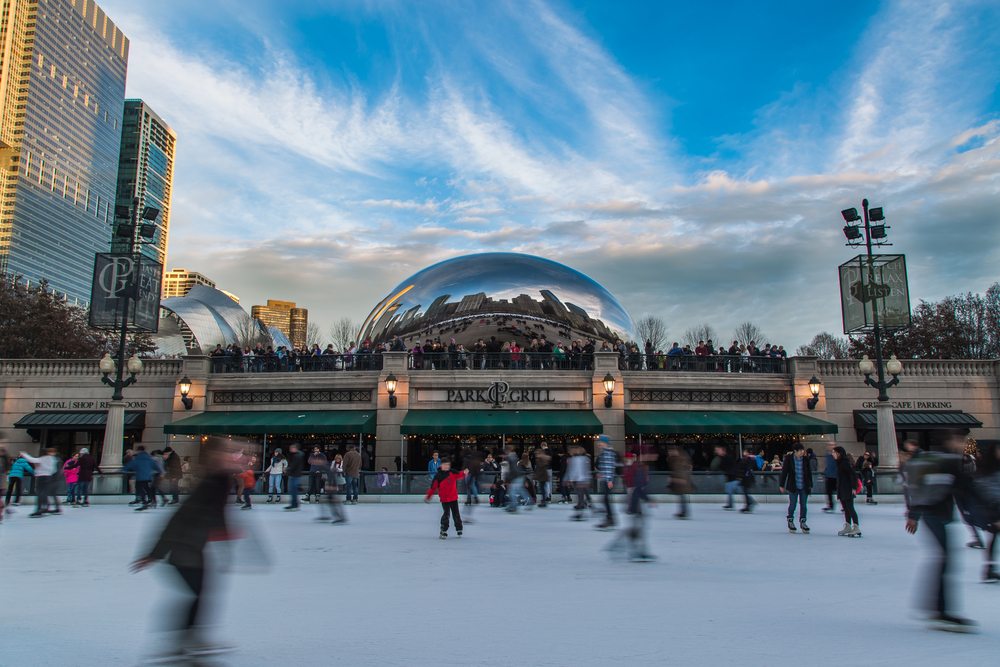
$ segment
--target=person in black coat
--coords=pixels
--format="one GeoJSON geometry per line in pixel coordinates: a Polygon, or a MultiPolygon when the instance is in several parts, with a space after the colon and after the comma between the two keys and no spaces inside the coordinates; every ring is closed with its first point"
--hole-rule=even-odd
{"type": "Polygon", "coordinates": [[[857,477],[850,459],[843,446],[835,446],[832,453],[836,463],[837,477],[837,496],[842,506],[845,518],[845,524],[842,530],[837,532],[839,536],[860,537],[861,533],[859,525],[859,519],[854,504],[857,482],[857,477]]]}
{"type": "Polygon", "coordinates": [[[230,477],[234,471],[226,468],[229,464],[223,444],[208,443],[202,449],[202,460],[204,464],[204,475],[191,494],[172,516],[154,544],[146,553],[132,563],[132,572],[138,572],[161,560],[166,560],[174,569],[190,593],[190,599],[180,604],[174,630],[178,633],[176,646],[168,650],[168,654],[188,656],[203,654],[214,650],[200,634],[204,625],[201,620],[206,594],[212,590],[204,552],[208,542],[228,539],[225,511],[230,477]]]}
{"type": "Polygon", "coordinates": [[[305,466],[305,454],[301,452],[297,443],[292,443],[289,447],[288,466],[286,470],[288,481],[287,487],[291,497],[290,505],[285,507],[284,510],[295,511],[299,510],[299,477],[303,473],[305,466]]]}

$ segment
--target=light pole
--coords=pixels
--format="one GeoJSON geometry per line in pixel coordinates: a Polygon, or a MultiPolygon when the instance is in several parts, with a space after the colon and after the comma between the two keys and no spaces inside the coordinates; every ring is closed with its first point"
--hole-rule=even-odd
{"type": "Polygon", "coordinates": [[[107,352],[98,364],[102,377],[102,382],[113,388],[112,399],[109,403],[100,466],[104,471],[118,471],[122,466],[125,403],[123,399],[123,389],[137,381],[136,375],[142,371],[142,361],[134,354],[125,361],[129,320],[129,301],[138,297],[140,279],[136,254],[143,243],[152,242],[156,229],[154,222],[160,211],[147,205],[141,212],[142,222],[140,223],[139,198],[134,198],[132,207],[115,206],[115,216],[121,220],[115,230],[116,241],[125,245],[127,255],[132,263],[128,284],[122,291],[117,303],[120,308],[118,349],[114,359],[107,352]],[[126,368],[129,374],[128,378],[123,377],[126,368]],[[114,380],[110,377],[114,372],[114,380]]]}
{"type": "Polygon", "coordinates": [[[887,365],[883,363],[883,356],[878,301],[882,296],[875,281],[875,261],[872,249],[873,245],[890,245],[886,239],[886,225],[882,207],[869,208],[868,199],[862,199],[863,216],[859,216],[856,208],[845,209],[841,212],[846,224],[843,230],[849,247],[859,245],[863,236],[866,252],[866,268],[869,293],[864,295],[871,300],[872,326],[875,357],[874,364],[865,354],[858,367],[865,377],[865,383],[879,391],[876,407],[879,468],[898,469],[898,450],[892,406],[888,394],[888,388],[899,383],[899,375],[902,371],[902,365],[893,354],[887,365]],[[886,371],[893,377],[886,381],[886,371]],[[876,372],[876,380],[871,379],[872,372],[876,372]],[[863,222],[863,227],[856,223],[863,222]]]}

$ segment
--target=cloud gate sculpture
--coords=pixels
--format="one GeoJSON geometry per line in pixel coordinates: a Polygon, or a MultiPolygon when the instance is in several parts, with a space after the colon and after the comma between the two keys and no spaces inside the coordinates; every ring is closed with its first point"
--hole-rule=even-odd
{"type": "Polygon", "coordinates": [[[361,326],[360,340],[371,339],[374,343],[389,342],[393,336],[399,336],[408,347],[428,338],[440,338],[446,345],[452,338],[468,347],[481,338],[488,341],[491,335],[502,341],[516,340],[522,345],[536,338],[565,343],[578,339],[599,341],[636,340],[633,320],[611,293],[589,277],[565,265],[539,257],[515,253],[482,253],[449,259],[425,268],[402,282],[377,304],[361,326]]]}

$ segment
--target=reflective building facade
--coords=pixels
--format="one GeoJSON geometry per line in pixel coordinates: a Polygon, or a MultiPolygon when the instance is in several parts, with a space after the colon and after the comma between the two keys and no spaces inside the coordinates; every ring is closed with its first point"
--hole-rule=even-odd
{"type": "Polygon", "coordinates": [[[517,340],[521,345],[537,338],[566,343],[579,339],[612,342],[616,339],[635,340],[634,325],[630,316],[610,292],[589,277],[569,267],[543,258],[518,253],[483,253],[450,259],[426,268],[400,283],[375,307],[362,325],[360,338],[384,343],[397,334],[409,346],[430,337],[439,337],[445,343],[452,338],[468,347],[479,339],[517,340]]]}
{"type": "MultiPolygon", "coordinates": [[[[141,252],[162,265],[166,265],[167,247],[170,219],[176,133],[142,100],[126,100],[124,104],[118,172],[116,204],[130,208],[137,199],[140,213],[145,207],[153,207],[161,212],[155,221],[156,229],[151,243],[142,245],[141,252]]],[[[127,243],[120,249],[127,252],[127,243]]],[[[115,224],[127,222],[120,219],[115,224]]]]}
{"type": "Polygon", "coordinates": [[[76,303],[88,302],[96,252],[108,252],[114,211],[129,40],[93,1],[80,0],[0,0],[0,110],[0,270],[19,275],[33,283],[46,278],[53,289],[76,303]]]}

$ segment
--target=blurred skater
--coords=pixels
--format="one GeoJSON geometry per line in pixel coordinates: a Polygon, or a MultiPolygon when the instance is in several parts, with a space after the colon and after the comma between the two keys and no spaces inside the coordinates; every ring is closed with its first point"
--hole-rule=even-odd
{"type": "Polygon", "coordinates": [[[41,517],[47,514],[61,514],[58,497],[55,491],[55,476],[60,469],[60,464],[55,448],[50,447],[45,450],[45,454],[40,457],[34,457],[23,452],[19,453],[21,457],[34,465],[36,486],[36,510],[28,516],[35,518],[41,517]],[[50,499],[54,504],[54,510],[49,505],[50,499]]]}
{"type": "Polygon", "coordinates": [[[907,507],[906,532],[915,535],[922,520],[937,547],[936,558],[927,577],[927,598],[923,604],[933,628],[953,632],[975,632],[975,622],[954,614],[950,577],[951,565],[948,537],[948,524],[952,521],[956,502],[983,515],[990,515],[990,526],[995,531],[998,526],[997,506],[981,495],[964,467],[961,454],[963,443],[959,438],[952,438],[946,445],[946,452],[926,452],[917,450],[905,465],[905,496],[907,507]]]}
{"type": "Polygon", "coordinates": [[[311,502],[313,498],[317,503],[321,497],[321,491],[326,479],[330,463],[318,446],[315,446],[308,458],[309,472],[309,484],[308,491],[305,498],[305,502],[311,502]]]}
{"type": "Polygon", "coordinates": [[[618,461],[617,455],[611,445],[610,437],[604,434],[600,434],[596,441],[599,450],[596,463],[597,468],[596,475],[598,487],[603,499],[605,518],[596,528],[602,529],[612,529],[615,525],[615,517],[612,509],[611,500],[618,461]]]}
{"type": "Polygon", "coordinates": [[[796,527],[794,522],[796,506],[798,504],[799,518],[799,524],[803,533],[808,534],[810,530],[807,524],[807,510],[808,496],[812,488],[812,475],[803,445],[797,442],[793,447],[793,452],[786,456],[782,465],[779,483],[779,492],[787,493],[789,500],[787,515],[787,524],[789,532],[796,532],[796,527]]]}
{"type": "Polygon", "coordinates": [[[742,513],[751,513],[758,502],[750,495],[750,491],[755,484],[755,478],[753,473],[756,468],[756,456],[748,450],[744,452],[744,456],[741,461],[737,466],[739,473],[740,487],[744,495],[745,505],[740,511],[742,513]]]}
{"type": "Polygon", "coordinates": [[[237,475],[237,477],[241,483],[242,491],[242,496],[243,502],[241,506],[241,510],[248,510],[252,509],[251,495],[255,489],[256,479],[252,465],[246,463],[246,469],[237,475]]]}
{"type": "Polygon", "coordinates": [[[827,504],[823,509],[824,512],[834,512],[833,498],[837,491],[838,470],[837,461],[834,455],[834,450],[835,446],[832,443],[827,446],[828,450],[824,460],[824,470],[825,492],[827,500],[827,504]]]}
{"type": "MultiPolygon", "coordinates": [[[[692,493],[694,489],[691,473],[693,467],[691,459],[685,450],[677,445],[673,445],[668,448],[668,464],[670,468],[670,478],[669,491],[678,497],[679,508],[674,517],[678,519],[689,519],[689,503],[688,494],[692,493]]],[[[627,468],[635,466],[633,461],[627,468]]]]}
{"type": "Polygon", "coordinates": [[[339,493],[347,487],[348,481],[345,474],[344,459],[340,454],[336,454],[330,465],[325,482],[326,505],[327,509],[318,519],[323,520],[330,520],[332,524],[341,524],[346,522],[346,516],[339,493]]]}
{"type": "Polygon", "coordinates": [[[229,539],[225,512],[233,471],[233,458],[227,455],[223,446],[210,440],[201,449],[203,476],[186,500],[180,505],[148,552],[132,563],[132,572],[138,572],[161,560],[165,559],[174,570],[189,595],[188,599],[178,604],[174,621],[169,628],[175,633],[173,644],[159,657],[165,660],[173,658],[192,658],[219,653],[229,649],[210,641],[205,634],[206,625],[203,612],[206,600],[214,589],[211,564],[206,562],[205,549],[208,542],[229,539]]]}
{"type": "Polygon", "coordinates": [[[631,474],[633,489],[629,497],[628,518],[628,523],[606,548],[611,553],[612,559],[625,554],[633,562],[649,562],[655,560],[655,556],[650,553],[646,539],[644,503],[649,500],[647,489],[649,478],[649,462],[656,459],[656,453],[641,453],[634,465],[631,474]]]}
{"type": "MultiPolygon", "coordinates": [[[[983,583],[1000,583],[1000,573],[996,558],[998,528],[995,524],[1000,517],[1000,444],[991,441],[980,453],[976,472],[973,476],[973,483],[980,502],[970,503],[960,496],[956,496],[957,505],[966,524],[973,529],[981,529],[984,533],[984,566],[982,578],[983,583]]],[[[967,474],[970,469],[966,465],[964,469],[967,474]]]]}
{"type": "Polygon", "coordinates": [[[96,460],[90,453],[88,448],[85,447],[80,450],[78,464],[79,473],[77,482],[76,495],[77,505],[81,507],[89,507],[89,500],[90,488],[95,473],[101,474],[101,472],[96,460]]]}
{"type": "Polygon", "coordinates": [[[541,448],[535,452],[535,460],[534,477],[539,498],[538,503],[538,507],[542,508],[547,506],[551,501],[551,472],[550,468],[552,460],[547,444],[542,441],[541,448]]]}
{"type": "Polygon", "coordinates": [[[77,501],[76,492],[79,476],[79,453],[72,455],[63,465],[62,470],[63,476],[67,486],[67,494],[64,502],[69,506],[75,506],[77,501]]]}
{"type": "Polygon", "coordinates": [[[19,457],[11,465],[8,472],[8,484],[4,499],[5,503],[8,505],[8,512],[10,512],[12,494],[14,498],[13,506],[20,506],[23,489],[24,476],[33,476],[35,470],[26,459],[19,457]]]}
{"type": "Polygon", "coordinates": [[[576,446],[571,449],[571,455],[568,460],[565,476],[567,482],[575,490],[577,501],[574,507],[575,511],[571,518],[576,521],[584,520],[584,513],[587,508],[587,493],[591,480],[591,470],[589,457],[587,457],[583,447],[576,446]]]}
{"type": "Polygon", "coordinates": [[[438,495],[442,508],[442,516],[440,522],[440,539],[446,539],[449,528],[449,516],[453,517],[457,537],[463,537],[463,525],[458,500],[458,481],[466,477],[468,473],[468,469],[461,471],[451,471],[451,460],[443,460],[440,465],[425,496],[425,502],[429,502],[434,493],[438,495]]]}
{"type": "Polygon", "coordinates": [[[507,498],[508,502],[506,510],[511,513],[516,513],[519,505],[523,501],[526,510],[530,508],[530,497],[525,489],[526,471],[521,465],[514,445],[507,445],[505,462],[508,466],[507,479],[507,498]]]}
{"type": "Polygon", "coordinates": [[[289,447],[289,454],[287,470],[287,481],[288,491],[291,497],[290,505],[283,508],[288,511],[299,511],[299,486],[300,476],[304,469],[305,463],[305,455],[300,451],[297,443],[292,443],[289,447]]]}

